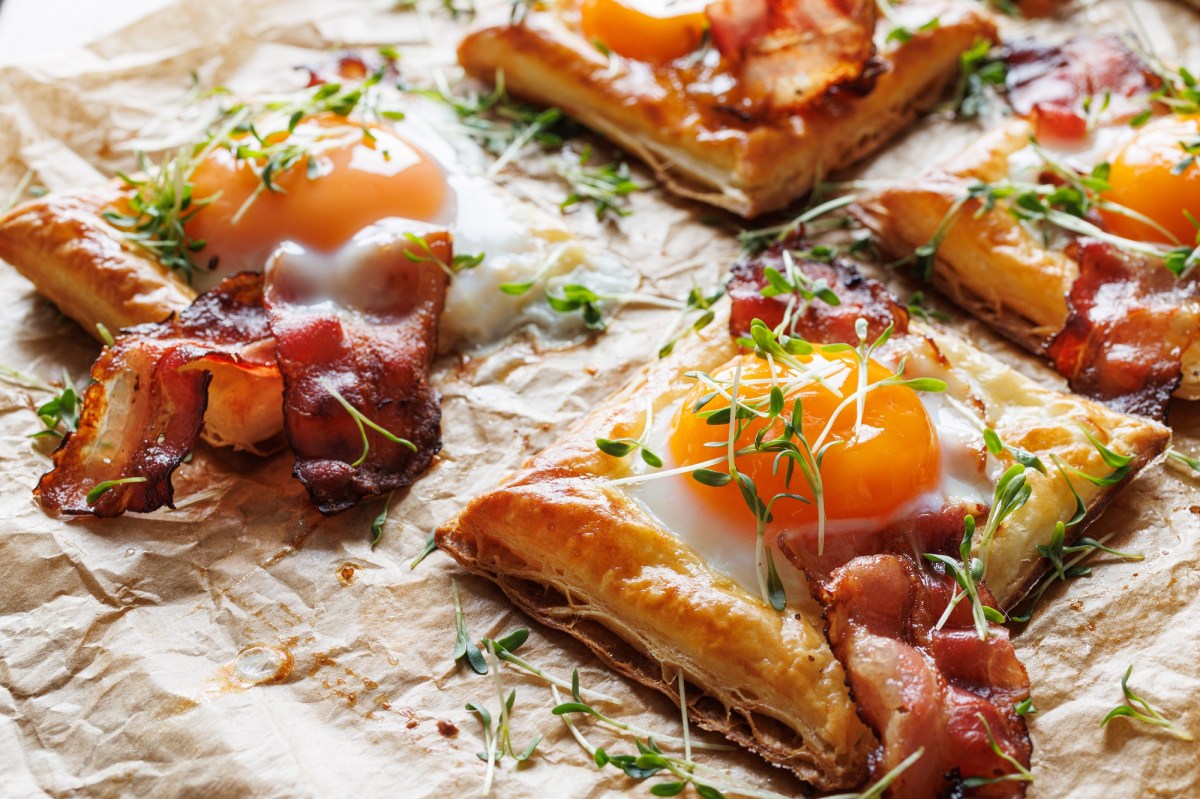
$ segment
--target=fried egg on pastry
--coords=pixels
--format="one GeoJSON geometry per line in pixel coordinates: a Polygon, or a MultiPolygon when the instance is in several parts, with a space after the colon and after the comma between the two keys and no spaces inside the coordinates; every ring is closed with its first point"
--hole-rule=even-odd
{"type": "Polygon", "coordinates": [[[938,246],[931,277],[940,288],[1034,352],[1049,348],[1064,329],[1096,346],[1123,342],[1121,362],[1096,363],[1093,355],[1052,356],[1075,389],[1141,413],[1161,417],[1169,394],[1189,399],[1200,395],[1200,299],[1194,274],[1177,280],[1161,258],[1140,255],[1147,251],[1188,253],[1196,243],[1196,182],[1199,172],[1188,149],[1200,132],[1196,117],[1167,115],[1136,129],[1128,126],[1103,127],[1083,146],[1057,146],[1031,141],[1029,126],[1015,121],[989,135],[941,167],[872,194],[861,203],[861,218],[881,236],[884,246],[900,257],[930,242],[941,222],[954,213],[938,246]],[[1094,206],[1079,233],[1012,214],[1005,198],[986,211],[982,197],[966,198],[973,186],[1044,186],[1062,182],[1063,170],[1095,185],[1090,202],[1094,206]],[[959,212],[952,212],[960,197],[965,199],[959,212]]]}
{"type": "Polygon", "coordinates": [[[459,47],[459,61],[472,76],[490,81],[503,72],[505,85],[517,94],[563,110],[648,163],[670,190],[750,217],[781,207],[809,190],[816,179],[871,153],[930,103],[955,72],[959,54],[980,39],[995,39],[993,22],[969,4],[946,0],[896,3],[892,22],[877,25],[874,2],[691,2],[671,3],[658,0],[563,0],[470,33],[459,47]],[[902,43],[887,40],[893,23],[912,34],[902,43]]]}
{"type": "Polygon", "coordinates": [[[522,324],[531,323],[552,337],[567,337],[578,331],[576,323],[537,302],[540,290],[514,295],[500,291],[500,284],[543,281],[547,284],[582,283],[603,294],[632,290],[635,276],[607,254],[590,252],[556,220],[524,202],[517,202],[482,176],[483,152],[463,136],[448,140],[452,126],[447,112],[430,101],[396,94],[393,103],[404,108],[404,120],[366,125],[347,118],[325,115],[302,120],[285,139],[308,152],[306,160],[273,177],[276,190],[265,190],[261,163],[235,158],[230,149],[218,148],[196,169],[192,195],[203,205],[187,223],[186,234],[205,245],[196,252],[197,261],[215,260],[215,269],[200,273],[194,284],[203,290],[236,271],[259,271],[276,248],[289,241],[313,258],[349,272],[379,243],[405,237],[413,222],[447,229],[453,238],[456,255],[465,259],[482,256],[479,262],[454,271],[441,326],[443,349],[489,343],[522,324]]]}
{"type": "MultiPolygon", "coordinates": [[[[844,350],[800,360],[800,369],[757,364],[728,338],[707,329],[641,375],[493,491],[477,499],[436,534],[439,545],[472,571],[493,578],[518,605],[546,623],[577,635],[615,668],[672,696],[675,669],[687,676],[692,721],[729,736],[822,788],[861,785],[869,739],[855,717],[840,666],[811,635],[822,623],[798,569],[776,557],[787,599],[786,612],[777,615],[764,600],[755,550],[755,517],[740,492],[691,477],[699,465],[718,472],[726,468],[729,424],[711,424],[697,413],[722,411],[720,396],[745,377],[747,392],[762,392],[765,378],[788,386],[783,396],[812,410],[811,430],[837,430],[844,461],[822,470],[830,511],[825,545],[832,551],[841,539],[928,518],[922,511],[951,504],[967,507],[990,503],[995,471],[1008,465],[1007,456],[991,459],[983,447],[982,425],[990,425],[1005,441],[1096,474],[1105,468],[1079,424],[1144,465],[1165,446],[1166,432],[1155,424],[1122,416],[1085,400],[1041,388],[955,338],[915,324],[865,367],[868,387],[894,373],[907,355],[905,376],[941,379],[948,385],[940,401],[928,402],[911,388],[884,386],[866,393],[862,427],[855,432],[856,402],[834,413],[858,383],[844,350]],[[664,457],[661,469],[635,457],[617,458],[598,449],[596,439],[635,440],[664,457]],[[886,458],[913,471],[890,476],[876,459],[886,458]],[[856,478],[860,469],[878,492],[866,496],[856,478]]],[[[1058,521],[1075,513],[1075,497],[1057,476],[1030,472],[1031,499],[999,528],[987,576],[1002,607],[1017,601],[1039,568],[1036,548],[1058,521]]],[[[817,525],[804,498],[776,502],[768,529],[805,539],[817,525]]],[[[772,468],[751,463],[771,455],[739,453],[734,460],[750,474],[764,499],[774,492],[772,468]]],[[[1082,498],[1093,517],[1112,490],[1081,483],[1082,498]]],[[[790,491],[813,501],[798,478],[790,491]]]]}
{"type": "MultiPolygon", "coordinates": [[[[343,251],[348,262],[361,257],[368,244],[405,235],[407,225],[442,227],[452,234],[456,254],[474,266],[456,270],[443,317],[441,344],[445,349],[491,343],[515,328],[529,323],[553,340],[579,335],[577,320],[551,311],[541,299],[541,288],[576,282],[605,295],[632,290],[637,276],[612,257],[585,247],[554,217],[510,195],[484,175],[488,157],[462,130],[452,111],[431,100],[377,84],[369,90],[387,97],[388,116],[366,111],[347,117],[321,110],[290,120],[290,109],[305,106],[314,90],[273,96],[269,106],[286,110],[266,113],[254,123],[255,139],[245,118],[224,146],[205,145],[193,166],[190,153],[171,164],[185,184],[189,206],[179,233],[187,238],[186,256],[197,266],[190,276],[165,268],[141,242],[145,237],[113,219],[135,219],[131,187],[115,186],[83,192],[52,195],[21,205],[0,221],[0,253],[93,335],[98,323],[110,330],[160,320],[227,276],[242,271],[261,271],[275,248],[288,241],[317,258],[335,261],[343,251]],[[500,291],[501,284],[534,284],[534,290],[518,294],[500,291]]],[[[167,142],[162,140],[138,142],[143,147],[167,142]]],[[[211,136],[212,128],[188,135],[211,136]]]]}
{"type": "MultiPolygon", "coordinates": [[[[987,453],[978,416],[956,401],[937,392],[919,392],[901,385],[870,389],[864,400],[862,422],[858,424],[854,404],[843,404],[857,389],[859,365],[853,353],[813,354],[799,360],[821,377],[819,381],[778,364],[773,368],[753,356],[739,356],[717,369],[657,420],[646,446],[664,455],[666,469],[686,467],[720,455],[726,444],[726,427],[708,424],[703,412],[728,408],[728,399],[719,396],[700,411],[693,410],[717,384],[727,392],[740,366],[739,395],[744,401],[762,400],[776,382],[786,386],[784,419],[790,417],[799,401],[806,438],[818,449],[826,442],[837,442],[824,456],[821,469],[822,496],[819,504],[810,486],[776,466],[774,453],[751,454],[738,460],[738,470],[752,479],[763,498],[792,494],[772,507],[773,520],[765,530],[768,544],[786,530],[816,536],[819,525],[829,537],[848,530],[879,529],[922,513],[935,513],[947,506],[985,506],[1003,465],[987,453]]],[[[712,566],[733,576],[746,590],[758,590],[753,542],[756,531],[736,484],[713,488],[688,479],[661,479],[632,484],[628,492],[659,522],[701,553],[712,566]]],[[[869,360],[866,386],[872,386],[893,376],[898,363],[893,356],[869,360]]],[[[734,442],[739,450],[748,448],[764,425],[751,421],[734,442]]],[[[782,421],[767,430],[768,439],[782,433],[782,421]]],[[[714,470],[728,471],[726,465],[713,465],[714,470]]],[[[804,597],[806,589],[788,593],[804,597]]]]}

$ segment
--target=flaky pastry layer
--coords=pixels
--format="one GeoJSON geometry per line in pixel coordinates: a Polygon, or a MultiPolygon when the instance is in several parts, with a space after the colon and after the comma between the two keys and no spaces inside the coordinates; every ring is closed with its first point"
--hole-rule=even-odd
{"type": "Polygon", "coordinates": [[[459,47],[459,59],[469,73],[490,81],[503,70],[505,85],[519,95],[560,108],[648,163],[671,191],[750,217],[782,207],[811,189],[816,180],[873,152],[929,105],[956,74],[959,54],[980,39],[994,40],[997,32],[989,17],[975,5],[949,0],[935,0],[899,6],[906,20],[912,19],[912,39],[881,54],[882,70],[872,90],[863,97],[845,93],[778,122],[755,123],[699,106],[668,80],[654,80],[652,65],[606,56],[562,19],[567,11],[531,12],[523,24],[484,28],[467,36],[459,47]],[[923,31],[917,27],[935,17],[939,24],[923,31]]]}
{"type": "MultiPolygon", "coordinates": [[[[639,435],[648,402],[656,414],[671,413],[691,386],[687,371],[713,370],[736,354],[719,321],[641,374],[496,489],[480,497],[437,532],[437,544],[470,570],[495,580],[516,603],[537,619],[576,635],[615,669],[678,700],[673,681],[680,669],[700,695],[689,705],[697,724],[722,733],[821,788],[849,787],[864,778],[872,736],[857,719],[841,670],[821,634],[822,620],[808,597],[795,598],[782,616],[763,606],[756,594],[705,564],[696,552],[656,521],[622,488],[605,482],[631,474],[627,462],[603,455],[594,440],[639,435]]],[[[1116,413],[1094,402],[1041,387],[954,336],[914,324],[916,334],[898,337],[896,346],[909,355],[909,375],[936,375],[948,381],[950,395],[979,414],[1005,441],[1096,475],[1108,472],[1079,425],[1084,425],[1112,449],[1135,456],[1132,474],[1163,452],[1170,432],[1153,422],[1116,413]]],[[[1030,472],[1031,499],[999,529],[992,552],[987,581],[1002,605],[1014,605],[1043,571],[1035,545],[1048,542],[1056,521],[1069,519],[1076,510],[1074,494],[1052,467],[1048,476],[1030,472]]],[[[1120,486],[1099,487],[1077,479],[1090,521],[1120,486]]]]}
{"type": "Polygon", "coordinates": [[[101,215],[122,196],[114,183],[96,189],[53,193],[18,206],[0,219],[0,257],[33,283],[38,291],[90,334],[99,339],[98,324],[114,333],[125,327],[162,321],[171,313],[187,307],[196,298],[196,291],[152,259],[145,256],[101,215]]]}
{"type": "MultiPolygon", "coordinates": [[[[192,304],[197,292],[152,258],[148,258],[102,217],[123,194],[116,183],[93,189],[55,193],[21,204],[0,219],[0,257],[33,283],[38,291],[95,338],[102,339],[100,326],[115,335],[123,328],[159,322],[192,304]]],[[[203,438],[215,446],[228,446],[264,455],[277,450],[282,442],[282,382],[275,376],[254,375],[223,365],[214,365],[203,438]]]]}
{"type": "MultiPolygon", "coordinates": [[[[1039,354],[1046,343],[1062,330],[1068,319],[1067,295],[1079,274],[1079,264],[1065,252],[1047,247],[1035,233],[1001,208],[977,215],[979,200],[968,200],[938,247],[932,283],[969,311],[1031,351],[1039,354]]],[[[903,258],[931,240],[942,221],[974,181],[997,183],[1009,177],[1009,156],[1029,144],[1032,128],[1024,121],[1015,121],[987,135],[948,162],[916,179],[874,193],[856,209],[861,220],[878,235],[886,251],[903,258]]],[[[1173,394],[1184,399],[1200,399],[1200,337],[1182,353],[1182,382],[1173,394]]]]}

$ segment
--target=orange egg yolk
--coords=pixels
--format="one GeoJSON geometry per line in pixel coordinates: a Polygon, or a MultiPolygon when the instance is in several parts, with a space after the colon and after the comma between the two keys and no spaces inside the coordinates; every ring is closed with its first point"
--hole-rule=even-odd
{"type": "Polygon", "coordinates": [[[679,3],[659,2],[654,10],[643,8],[652,4],[644,1],[640,5],[627,0],[584,0],[580,9],[582,33],[591,42],[601,44],[617,54],[630,59],[655,63],[666,63],[695,51],[701,44],[708,22],[702,5],[679,3]],[[676,10],[679,5],[686,5],[692,10],[684,11],[676,10]]]}
{"type": "MultiPolygon", "coordinates": [[[[1103,194],[1104,198],[1144,215],[1168,230],[1183,244],[1194,242],[1197,231],[1184,214],[1185,210],[1200,219],[1200,161],[1192,162],[1183,145],[1200,145],[1200,116],[1171,116],[1150,122],[1130,140],[1109,155],[1111,190],[1103,194]]],[[[1164,241],[1163,233],[1140,221],[1109,211],[1103,214],[1107,225],[1115,235],[1142,241],[1164,241]]]]}
{"type": "Polygon", "coordinates": [[[237,159],[229,149],[215,149],[196,169],[192,177],[194,201],[214,200],[200,208],[184,228],[191,239],[206,242],[194,260],[201,264],[215,256],[225,268],[259,270],[276,245],[288,240],[322,251],[337,249],[370,224],[391,216],[433,223],[446,217],[453,198],[441,168],[420,150],[387,130],[372,127],[368,137],[359,126],[339,117],[323,116],[303,120],[290,136],[284,131],[268,141],[297,141],[313,155],[314,167],[304,158],[271,178],[277,191],[265,190],[262,175],[263,163],[250,158],[237,159]]]}
{"type": "MultiPolygon", "coordinates": [[[[858,388],[860,363],[853,352],[798,357],[799,361],[821,366],[822,362],[842,367],[824,382],[842,393],[842,398],[818,382],[807,382],[786,394],[783,418],[790,419],[796,402],[801,402],[803,434],[810,445],[815,445],[828,425],[827,441],[841,441],[826,452],[820,470],[826,522],[849,520],[885,521],[922,495],[936,488],[940,474],[940,449],[933,423],[915,390],[902,386],[885,386],[866,392],[862,425],[856,430],[857,407],[854,398],[838,409],[858,388]]],[[[693,410],[696,403],[711,392],[709,387],[699,383],[689,394],[675,420],[668,448],[676,465],[696,464],[721,456],[726,450],[705,445],[728,440],[729,428],[726,424],[711,425],[693,410]]],[[[773,473],[774,453],[750,453],[736,457],[737,470],[751,478],[764,502],[783,492],[815,499],[798,467],[788,485],[784,460],[773,473]]],[[[756,530],[755,519],[734,483],[717,488],[695,483],[694,492],[700,502],[731,525],[752,535],[756,530]]],[[[784,497],[774,504],[771,531],[809,529],[818,522],[818,505],[784,497]]],[[[768,363],[749,354],[740,358],[743,367],[738,402],[765,401],[771,389],[771,371],[768,363]]],[[[751,419],[735,442],[737,449],[751,447],[767,420],[751,419]]],[[[867,384],[876,384],[893,374],[875,361],[867,362],[867,384]]],[[[737,358],[712,375],[716,381],[733,381],[737,358]]],[[[729,401],[718,395],[699,412],[729,408],[729,401]]],[[[784,422],[777,418],[763,440],[782,435],[784,422]]],[[[781,386],[798,374],[778,366],[781,386]]],[[[727,471],[725,464],[711,468],[727,471]]]]}

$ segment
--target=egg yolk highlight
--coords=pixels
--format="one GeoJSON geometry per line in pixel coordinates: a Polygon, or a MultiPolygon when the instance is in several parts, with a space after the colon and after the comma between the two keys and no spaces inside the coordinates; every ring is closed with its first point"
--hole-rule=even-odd
{"type": "Polygon", "coordinates": [[[691,53],[700,46],[708,23],[702,4],[688,3],[647,2],[635,3],[630,0],[584,0],[580,8],[582,32],[589,41],[602,44],[613,52],[630,59],[654,63],[666,63],[691,53]],[[680,11],[678,6],[685,6],[692,10],[680,11]]]}
{"type": "MultiPolygon", "coordinates": [[[[915,390],[904,386],[886,386],[867,391],[862,424],[856,433],[856,402],[852,399],[839,411],[840,404],[858,390],[859,361],[853,352],[797,357],[802,362],[842,366],[826,383],[843,394],[841,398],[818,382],[807,382],[785,395],[784,419],[791,419],[795,402],[801,402],[803,436],[813,446],[833,417],[826,441],[841,441],[826,452],[821,468],[826,520],[883,520],[891,517],[920,496],[936,488],[940,475],[940,450],[934,425],[915,390]]],[[[711,425],[692,409],[712,389],[699,382],[685,399],[670,434],[669,451],[676,465],[696,464],[724,454],[726,450],[705,445],[728,440],[729,428],[726,424],[711,425]]],[[[736,457],[736,468],[753,480],[764,503],[779,493],[797,494],[812,500],[814,495],[797,465],[789,486],[785,481],[786,461],[773,473],[774,453],[750,453],[736,457]]],[[[725,520],[752,535],[757,531],[753,516],[733,482],[719,488],[692,483],[697,500],[725,520]]],[[[740,356],[742,370],[738,402],[766,401],[772,387],[770,364],[751,355],[740,356]]],[[[774,505],[772,531],[806,529],[818,523],[817,504],[783,497],[774,505]]],[[[751,447],[767,420],[750,420],[734,445],[739,449],[751,447]]],[[[867,384],[876,384],[893,374],[875,361],[867,362],[867,384]]],[[[736,358],[711,376],[718,382],[733,380],[738,362],[736,358]]],[[[719,395],[701,409],[700,413],[729,407],[729,401],[719,395]]],[[[775,419],[763,440],[775,438],[783,433],[783,419],[775,419]]],[[[781,386],[798,374],[778,365],[781,386]]],[[[725,472],[724,464],[710,468],[725,472]]]]}
{"type": "Polygon", "coordinates": [[[220,262],[237,268],[261,269],[268,254],[282,241],[291,241],[325,252],[342,246],[362,229],[384,218],[398,217],[431,223],[445,218],[453,200],[441,167],[417,148],[386,129],[371,127],[368,136],[361,127],[340,117],[320,116],[302,121],[290,136],[282,131],[272,142],[293,140],[310,150],[315,165],[310,167],[306,157],[271,178],[277,191],[265,190],[261,172],[264,164],[249,158],[237,159],[229,149],[216,149],[194,170],[192,196],[197,203],[213,197],[184,227],[190,238],[206,242],[195,259],[200,264],[215,256],[220,262]]]}
{"type": "MultiPolygon", "coordinates": [[[[1150,122],[1131,139],[1109,155],[1111,190],[1102,193],[1104,198],[1144,215],[1168,230],[1183,244],[1195,241],[1197,231],[1184,214],[1185,210],[1200,219],[1200,162],[1185,162],[1190,156],[1183,145],[1200,145],[1200,116],[1177,116],[1173,115],[1150,122]]],[[[1164,241],[1164,234],[1143,222],[1106,210],[1103,216],[1109,229],[1118,236],[1143,241],[1164,241]]]]}

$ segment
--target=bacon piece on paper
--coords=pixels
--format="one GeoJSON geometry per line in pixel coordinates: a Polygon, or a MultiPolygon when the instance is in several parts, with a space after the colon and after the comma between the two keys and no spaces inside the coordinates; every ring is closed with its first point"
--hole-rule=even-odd
{"type": "Polygon", "coordinates": [[[1073,38],[1061,44],[1049,44],[1028,40],[1015,41],[1006,48],[1007,86],[1010,101],[1017,114],[1030,118],[1034,122],[1037,138],[1064,142],[1080,141],[1088,136],[1088,121],[1084,103],[1087,98],[1099,108],[1107,92],[1109,100],[1106,117],[1120,123],[1145,109],[1147,96],[1161,84],[1147,64],[1116,33],[1073,38]]]}
{"type": "Polygon", "coordinates": [[[706,6],[714,44],[722,55],[737,66],[746,96],[762,106],[767,116],[785,116],[798,112],[821,98],[831,89],[863,78],[875,51],[873,40],[878,8],[874,0],[716,0],[706,6]]]}
{"type": "MultiPolygon", "coordinates": [[[[926,564],[919,553],[956,554],[966,514],[986,514],[984,507],[946,507],[939,513],[924,514],[882,533],[828,535],[824,552],[818,558],[815,535],[784,534],[780,549],[807,574],[813,594],[824,610],[827,636],[833,651],[843,666],[861,718],[874,730],[881,744],[871,761],[876,780],[921,749],[924,753],[900,775],[887,794],[892,797],[972,796],[994,798],[1024,796],[1025,782],[1006,780],[967,789],[966,779],[997,779],[1014,773],[1012,765],[994,753],[988,739],[989,730],[998,747],[1028,768],[1032,747],[1023,719],[1015,713],[1015,704],[1030,696],[1027,671],[1017,659],[1006,628],[991,623],[987,640],[978,638],[968,602],[960,602],[941,629],[935,629],[952,596],[955,582],[941,567],[926,564]]],[[[979,586],[982,602],[997,607],[986,586],[979,586]]]]}
{"type": "Polygon", "coordinates": [[[323,514],[342,512],[361,499],[408,486],[428,468],[440,447],[440,402],[428,379],[448,280],[441,264],[451,263],[451,239],[446,231],[423,232],[428,251],[406,240],[355,242],[356,252],[343,262],[291,248],[283,248],[269,263],[266,280],[266,305],[276,342],[276,354],[284,379],[284,425],[296,462],[294,472],[323,514]],[[411,444],[410,449],[367,427],[369,448],[363,462],[363,439],[354,416],[337,400],[339,395],[366,419],[411,444]]]}
{"type": "Polygon", "coordinates": [[[778,244],[759,254],[742,260],[734,265],[732,278],[727,289],[732,302],[730,329],[734,336],[746,335],[754,318],[760,319],[771,329],[778,327],[791,312],[791,323],[785,332],[815,342],[857,344],[856,319],[868,319],[868,337],[876,338],[892,323],[897,334],[908,330],[908,312],[896,303],[887,288],[879,282],[862,276],[852,262],[838,257],[826,262],[793,255],[808,248],[808,243],[798,240],[778,244]],[[788,269],[784,257],[785,250],[790,251],[795,269],[802,277],[790,283],[804,282],[807,289],[812,291],[821,286],[829,287],[837,296],[839,303],[833,306],[819,298],[805,301],[799,294],[786,293],[768,297],[761,292],[769,285],[765,270],[770,267],[787,279],[788,269]]]}
{"type": "MultiPolygon", "coordinates": [[[[224,280],[217,288],[199,296],[191,306],[160,323],[131,327],[103,351],[91,370],[92,383],[85,393],[78,430],[67,435],[53,455],[54,468],[42,477],[34,492],[46,509],[67,514],[91,513],[107,518],[129,511],[148,512],[172,503],[171,475],[194,446],[203,425],[213,368],[232,369],[266,382],[279,376],[270,348],[270,333],[262,303],[262,283],[259,275],[242,274],[224,280]],[[142,481],[114,485],[89,504],[87,494],[103,482],[141,477],[142,481]]],[[[247,380],[245,386],[263,385],[247,380]]]]}
{"type": "Polygon", "coordinates": [[[1082,238],[1076,246],[1080,272],[1068,295],[1069,316],[1066,325],[1047,348],[1057,370],[1067,378],[1073,391],[1100,400],[1122,412],[1136,413],[1160,420],[1165,419],[1169,397],[1182,380],[1182,356],[1200,331],[1200,285],[1192,278],[1178,279],[1159,263],[1123,253],[1108,243],[1082,238]]]}

